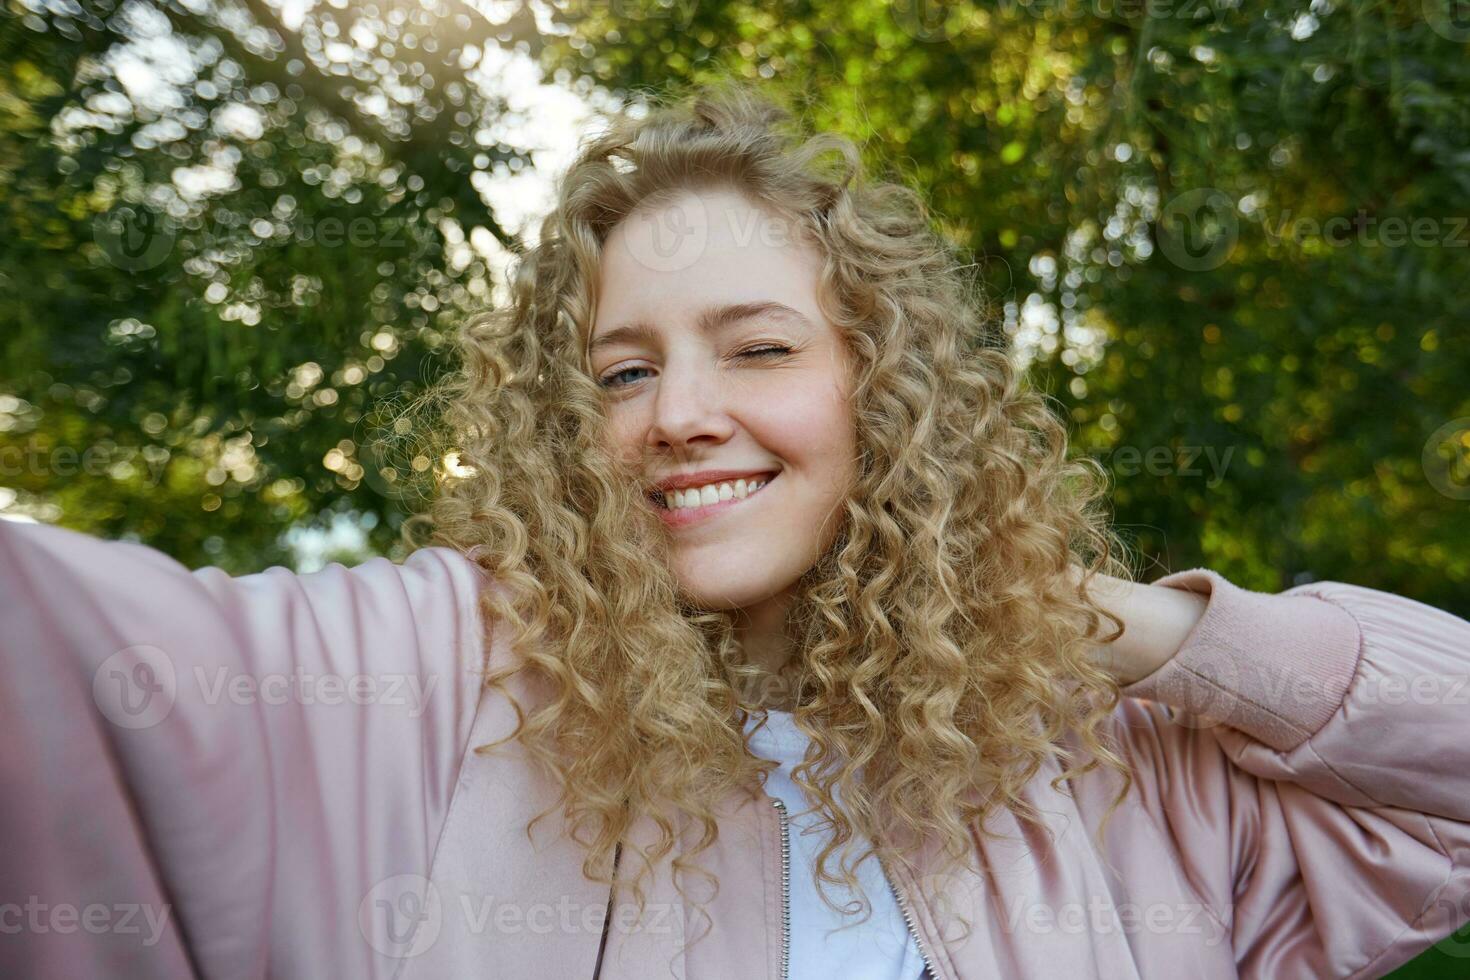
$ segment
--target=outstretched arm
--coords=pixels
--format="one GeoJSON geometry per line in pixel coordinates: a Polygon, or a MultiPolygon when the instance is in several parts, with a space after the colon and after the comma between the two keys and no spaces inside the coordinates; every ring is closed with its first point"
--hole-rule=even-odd
{"type": "Polygon", "coordinates": [[[427,873],[479,698],[479,569],[446,549],[421,550],[400,566],[382,559],[301,576],[280,568],[235,579],[212,567],[192,572],[156,550],[44,526],[0,522],[0,856],[0,910],[21,909],[0,925],[0,976],[152,977],[387,976],[395,964],[359,925],[359,908],[377,883],[427,873]]]}

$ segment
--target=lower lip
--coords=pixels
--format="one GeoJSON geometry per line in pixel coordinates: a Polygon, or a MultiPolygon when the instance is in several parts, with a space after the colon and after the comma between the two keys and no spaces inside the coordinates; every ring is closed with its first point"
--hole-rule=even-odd
{"type": "Polygon", "coordinates": [[[743,498],[737,497],[698,507],[669,510],[655,502],[649,501],[650,506],[654,508],[666,525],[672,527],[682,527],[697,523],[727,512],[765,493],[778,474],[767,477],[764,485],[754,494],[749,494],[743,498]]]}

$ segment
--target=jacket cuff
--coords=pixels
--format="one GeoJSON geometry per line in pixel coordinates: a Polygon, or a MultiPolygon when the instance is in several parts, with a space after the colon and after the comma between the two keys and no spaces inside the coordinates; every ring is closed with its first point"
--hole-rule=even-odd
{"type": "Polygon", "coordinates": [[[1341,707],[1357,670],[1362,637],[1356,620],[1345,608],[1315,596],[1259,593],[1240,588],[1212,570],[1199,568],[1170,574],[1154,584],[1201,594],[1209,600],[1205,611],[1174,656],[1149,675],[1121,688],[1123,695],[1155,701],[1190,713],[1195,728],[1220,723],[1239,730],[1280,752],[1289,751],[1317,733],[1341,707]]]}

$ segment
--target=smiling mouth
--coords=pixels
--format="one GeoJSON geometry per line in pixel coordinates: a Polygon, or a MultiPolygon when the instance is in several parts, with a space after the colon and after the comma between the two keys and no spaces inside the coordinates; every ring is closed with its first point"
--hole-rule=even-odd
{"type": "Polygon", "coordinates": [[[779,471],[765,474],[750,480],[743,479],[684,490],[652,491],[646,496],[660,512],[668,517],[697,514],[717,508],[736,504],[761,492],[779,475],[779,471]]]}

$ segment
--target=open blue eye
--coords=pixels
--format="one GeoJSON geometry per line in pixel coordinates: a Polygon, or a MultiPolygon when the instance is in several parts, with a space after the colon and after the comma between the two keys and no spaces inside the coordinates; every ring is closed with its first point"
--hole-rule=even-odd
{"type": "Polygon", "coordinates": [[[649,370],[647,368],[637,367],[630,367],[613,372],[599,379],[599,385],[605,388],[613,388],[622,387],[623,384],[614,383],[615,380],[630,372],[643,371],[649,370]]]}

